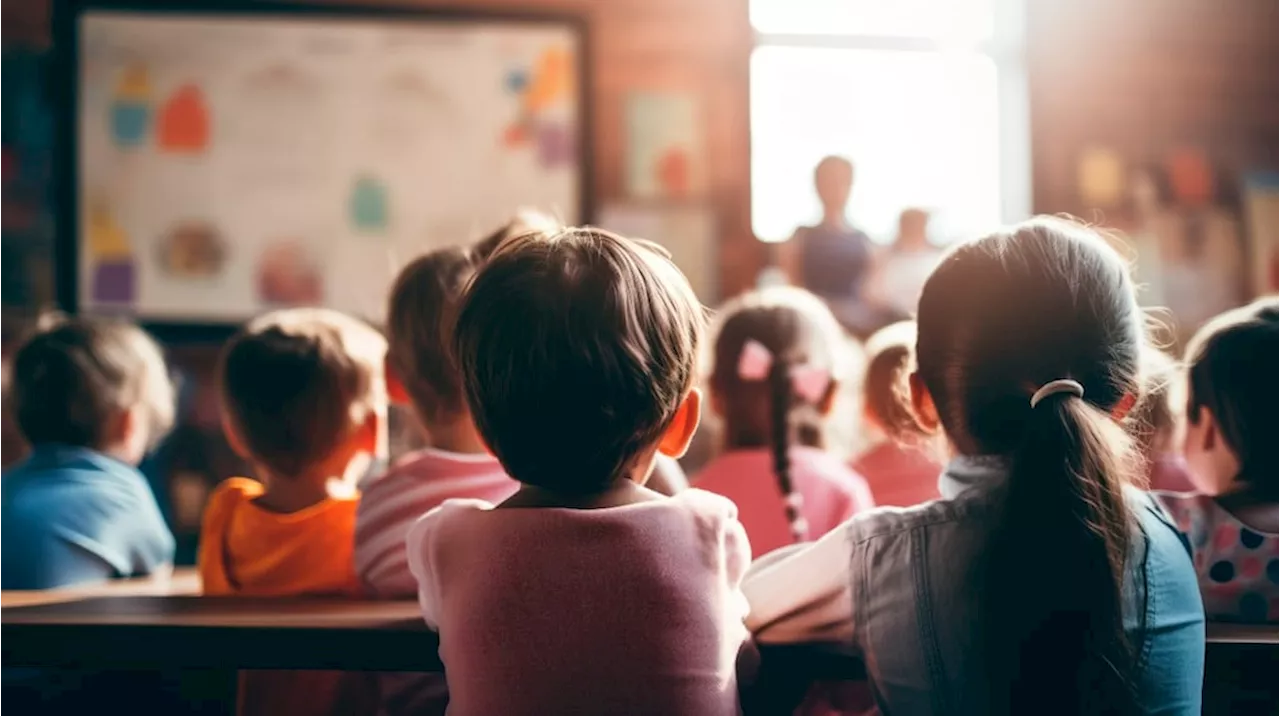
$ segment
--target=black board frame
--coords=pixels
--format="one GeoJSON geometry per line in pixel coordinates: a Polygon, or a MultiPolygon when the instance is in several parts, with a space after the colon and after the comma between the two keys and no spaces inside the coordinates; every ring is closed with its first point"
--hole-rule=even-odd
{"type": "MultiPolygon", "coordinates": [[[[591,116],[595,98],[590,60],[592,49],[588,21],[583,14],[482,8],[433,7],[363,3],[328,4],[274,0],[54,0],[51,24],[54,48],[51,77],[54,130],[53,176],[53,205],[55,218],[54,263],[55,296],[59,309],[70,315],[80,314],[80,232],[82,218],[79,211],[80,19],[85,12],[102,11],[157,16],[232,16],[294,19],[303,17],[460,24],[509,24],[554,25],[569,28],[577,37],[576,67],[578,82],[577,152],[579,169],[579,222],[590,223],[595,217],[593,138],[591,116]]],[[[165,343],[195,343],[220,342],[232,334],[239,324],[219,321],[148,320],[145,315],[125,313],[165,343]]]]}

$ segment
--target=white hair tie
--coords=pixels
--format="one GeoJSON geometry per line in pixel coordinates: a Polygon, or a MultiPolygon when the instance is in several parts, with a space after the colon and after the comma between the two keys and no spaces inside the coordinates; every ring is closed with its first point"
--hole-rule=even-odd
{"type": "Polygon", "coordinates": [[[1042,401],[1046,398],[1056,394],[1069,393],[1083,399],[1084,391],[1082,384],[1074,380],[1068,379],[1059,379],[1047,383],[1038,389],[1032,396],[1030,400],[1031,407],[1034,408],[1042,401]]]}

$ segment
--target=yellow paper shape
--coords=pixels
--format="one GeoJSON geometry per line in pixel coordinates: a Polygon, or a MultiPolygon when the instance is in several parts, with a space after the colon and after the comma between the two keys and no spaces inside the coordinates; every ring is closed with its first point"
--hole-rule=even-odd
{"type": "Polygon", "coordinates": [[[525,93],[525,110],[531,113],[536,113],[566,99],[574,90],[574,68],[571,53],[563,47],[551,47],[542,53],[535,64],[531,82],[525,93]]]}
{"type": "Polygon", "coordinates": [[[1109,149],[1094,147],[1086,150],[1080,157],[1078,167],[1078,189],[1081,200],[1089,207],[1111,207],[1121,202],[1125,191],[1123,163],[1119,155],[1109,149]]]}
{"type": "Polygon", "coordinates": [[[87,243],[90,256],[97,261],[129,259],[132,253],[127,235],[116,223],[110,213],[105,207],[97,207],[90,210],[87,225],[87,243]]]}
{"type": "Polygon", "coordinates": [[[130,65],[122,74],[116,86],[116,100],[124,100],[145,101],[150,98],[151,92],[148,73],[145,65],[130,65]]]}

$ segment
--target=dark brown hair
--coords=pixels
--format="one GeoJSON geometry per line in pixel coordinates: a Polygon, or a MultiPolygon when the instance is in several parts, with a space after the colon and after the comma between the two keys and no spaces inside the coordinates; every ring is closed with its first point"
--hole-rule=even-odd
{"type": "Polygon", "coordinates": [[[801,288],[781,287],[749,293],[727,304],[720,312],[714,345],[714,362],[710,380],[711,388],[722,401],[726,449],[761,447],[767,444],[771,449],[779,496],[796,541],[807,539],[807,528],[799,508],[799,495],[791,479],[790,446],[794,443],[818,447],[824,446],[824,420],[817,405],[809,402],[794,391],[791,370],[798,365],[814,366],[831,372],[834,381],[827,387],[828,394],[835,389],[834,378],[844,364],[844,336],[835,318],[821,300],[801,288]],[[739,360],[748,341],[760,342],[774,357],[764,381],[745,380],[738,373],[739,360]]]}
{"type": "Polygon", "coordinates": [[[976,565],[985,610],[980,633],[989,673],[990,714],[1035,713],[1051,703],[1055,713],[1139,713],[1133,681],[1138,662],[1123,627],[1124,588],[1136,522],[1122,491],[1136,472],[1130,437],[1109,415],[1126,396],[1138,394],[1139,359],[1144,339],[1143,320],[1124,261],[1093,230],[1061,220],[1041,218],[953,248],[926,282],[918,309],[917,369],[933,400],[948,439],[960,454],[1004,461],[1010,466],[1007,479],[997,485],[990,526],[976,565]],[[1056,392],[1033,408],[1030,397],[1043,385],[1062,378],[1080,383],[1084,393],[1056,392]]]}
{"type": "Polygon", "coordinates": [[[863,386],[864,411],[891,439],[910,437],[920,429],[910,406],[908,378],[915,366],[914,351],[916,339],[916,326],[914,321],[901,321],[881,329],[868,338],[864,348],[867,357],[863,386]]]}
{"type": "Polygon", "coordinates": [[[465,288],[482,262],[506,239],[552,222],[539,214],[522,212],[472,246],[442,248],[417,258],[402,269],[391,288],[387,313],[388,362],[407,392],[418,417],[429,425],[458,414],[464,406],[462,379],[452,352],[452,320],[465,288]]]}
{"type": "Polygon", "coordinates": [[[1276,500],[1278,463],[1275,438],[1277,434],[1277,403],[1280,387],[1276,368],[1280,343],[1277,317],[1280,306],[1274,296],[1221,314],[1210,321],[1195,334],[1186,350],[1189,392],[1187,406],[1188,420],[1198,424],[1200,408],[1205,407],[1212,414],[1225,441],[1240,463],[1239,483],[1261,499],[1276,500]]]}
{"type": "Polygon", "coordinates": [[[109,423],[134,406],[144,407],[149,438],[155,443],[173,426],[175,407],[174,391],[160,346],[138,327],[115,319],[49,317],[22,343],[13,356],[7,399],[24,440],[33,445],[55,443],[100,449],[107,447],[109,423]]]}
{"type": "Polygon", "coordinates": [[[281,476],[294,476],[326,460],[385,398],[382,368],[387,343],[375,329],[352,317],[327,309],[301,308],[271,312],[250,322],[224,347],[218,376],[223,404],[233,428],[255,462],[281,476]]]}
{"type": "Polygon", "coordinates": [[[565,494],[589,494],[603,490],[629,470],[642,451],[656,444],[691,387],[704,316],[690,285],[661,247],[594,228],[568,228],[557,231],[529,233],[506,240],[482,267],[464,297],[455,328],[455,347],[468,405],[483,438],[511,476],[521,482],[565,494]]]}

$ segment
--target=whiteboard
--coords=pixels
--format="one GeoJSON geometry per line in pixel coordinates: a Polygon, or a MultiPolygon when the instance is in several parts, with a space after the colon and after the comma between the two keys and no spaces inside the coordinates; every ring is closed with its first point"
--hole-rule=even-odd
{"type": "Polygon", "coordinates": [[[75,176],[77,304],[82,311],[124,313],[155,322],[234,323],[273,307],[321,304],[380,321],[387,290],[399,267],[427,249],[468,242],[500,225],[519,207],[538,208],[572,224],[585,220],[581,126],[580,29],[572,23],[325,15],[186,15],[87,10],[79,16],[75,176]]]}

